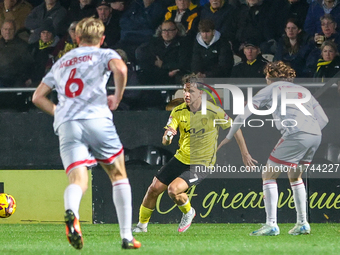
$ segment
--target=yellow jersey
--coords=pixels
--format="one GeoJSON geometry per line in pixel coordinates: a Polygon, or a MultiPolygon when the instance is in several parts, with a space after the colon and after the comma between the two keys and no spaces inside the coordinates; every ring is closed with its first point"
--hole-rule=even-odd
{"type": "Polygon", "coordinates": [[[165,128],[171,127],[177,130],[178,127],[180,133],[179,144],[179,148],[176,152],[175,157],[184,164],[187,164],[211,166],[215,164],[216,158],[217,144],[219,128],[226,129],[230,127],[232,120],[224,111],[224,110],[208,101],[206,115],[202,115],[201,110],[195,112],[191,112],[189,107],[184,103],[173,109],[171,113],[167,124],[165,128]]]}

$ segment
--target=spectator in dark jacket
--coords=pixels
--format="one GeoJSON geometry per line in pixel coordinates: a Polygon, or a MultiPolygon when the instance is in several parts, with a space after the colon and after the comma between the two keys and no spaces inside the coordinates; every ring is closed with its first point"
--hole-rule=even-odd
{"type": "Polygon", "coordinates": [[[141,70],[139,78],[142,84],[175,84],[180,82],[183,75],[187,73],[190,67],[191,52],[185,36],[185,28],[179,23],[175,23],[169,20],[163,22],[156,31],[155,38],[152,39],[151,42],[145,45],[141,45],[136,52],[137,60],[141,70]]]}
{"type": "Polygon", "coordinates": [[[322,44],[321,49],[321,59],[319,59],[317,64],[315,74],[314,72],[314,77],[316,81],[323,82],[325,78],[331,78],[340,71],[340,59],[337,47],[335,43],[331,41],[326,41],[322,44]]]}
{"type": "Polygon", "coordinates": [[[303,28],[306,17],[308,11],[309,5],[306,0],[277,0],[273,2],[270,13],[271,18],[270,20],[274,33],[274,38],[278,41],[281,37],[283,33],[284,35],[287,20],[291,18],[295,18],[302,28],[303,28]]]}
{"type": "Polygon", "coordinates": [[[245,60],[242,61],[235,65],[232,70],[231,77],[234,78],[263,78],[265,77],[264,72],[264,68],[268,62],[267,60],[262,57],[259,45],[259,44],[260,43],[253,39],[251,39],[244,43],[245,46],[243,50],[245,56],[245,60]]]}
{"type": "Polygon", "coordinates": [[[105,1],[99,1],[97,4],[97,17],[102,21],[105,26],[105,33],[104,31],[105,39],[103,44],[102,47],[107,48],[113,48],[119,40],[120,38],[120,28],[119,23],[120,13],[116,13],[116,11],[113,11],[109,2],[105,1]]]}
{"type": "Polygon", "coordinates": [[[175,22],[179,22],[185,27],[186,31],[186,33],[194,37],[197,33],[197,29],[199,18],[199,9],[196,4],[195,6],[190,0],[176,0],[176,4],[177,5],[168,7],[168,11],[165,16],[165,20],[170,20],[175,22]]]}
{"type": "Polygon", "coordinates": [[[72,1],[68,10],[67,15],[67,24],[70,24],[75,21],[79,21],[86,17],[90,17],[96,14],[96,10],[95,1],[97,0],[75,0],[77,1],[72,1]]]}
{"type": "Polygon", "coordinates": [[[130,61],[135,62],[135,52],[136,48],[142,44],[150,41],[156,29],[162,22],[164,18],[166,11],[166,7],[163,0],[133,0],[127,8],[122,15],[120,19],[121,35],[120,40],[117,47],[123,49],[127,54],[130,61]]]}
{"type": "Polygon", "coordinates": [[[301,23],[299,23],[298,19],[294,18],[290,18],[286,23],[285,32],[280,40],[279,40],[274,58],[274,61],[278,61],[280,60],[288,64],[296,71],[297,77],[301,77],[302,75],[303,68],[305,64],[305,60],[303,56],[304,52],[304,48],[305,48],[308,42],[309,37],[302,29],[301,23]]]}
{"type": "MultiPolygon", "coordinates": [[[[138,109],[141,103],[141,98],[143,93],[149,91],[135,90],[125,90],[123,97],[119,105],[118,110],[123,110],[138,109]]],[[[134,68],[134,67],[129,61],[126,54],[123,50],[119,49],[116,49],[116,51],[121,57],[127,66],[128,70],[127,77],[127,86],[136,86],[140,85],[137,75],[137,73],[134,68]]],[[[112,75],[109,81],[109,86],[115,86],[114,81],[112,75]]]]}
{"type": "Polygon", "coordinates": [[[56,36],[54,28],[52,22],[50,23],[46,23],[42,26],[39,41],[31,45],[31,53],[33,57],[35,62],[34,69],[33,83],[38,84],[45,75],[50,69],[54,63],[56,57],[59,51],[56,47],[60,39],[56,36]]]}
{"type": "Polygon", "coordinates": [[[313,36],[317,33],[321,33],[322,32],[320,19],[323,15],[327,14],[331,14],[334,18],[337,24],[340,24],[340,1],[336,0],[316,0],[310,4],[306,18],[305,22],[304,27],[305,32],[310,35],[313,36]]]}
{"type": "Polygon", "coordinates": [[[215,30],[214,23],[210,20],[201,20],[199,23],[199,32],[197,35],[196,40],[194,45],[193,54],[191,65],[191,70],[196,73],[199,77],[203,78],[222,77],[230,77],[231,71],[234,63],[233,54],[229,43],[222,39],[220,33],[215,30]]]}
{"type": "Polygon", "coordinates": [[[68,34],[63,37],[58,43],[56,47],[56,51],[58,51],[58,55],[56,56],[56,60],[57,60],[63,56],[65,54],[71,50],[79,46],[76,40],[75,29],[78,22],[79,21],[73,21],[70,25],[68,30],[68,34]]]}
{"type": "MultiPolygon", "coordinates": [[[[16,23],[16,27],[17,33],[18,33],[22,32],[19,30],[24,30],[25,28],[25,22],[26,18],[30,12],[31,12],[32,8],[31,4],[30,4],[24,0],[4,0],[4,2],[0,4],[0,28],[5,20],[14,20],[16,23]]],[[[28,36],[26,32],[26,39],[28,39],[28,36]]]]}
{"type": "Polygon", "coordinates": [[[326,14],[320,18],[322,30],[322,33],[318,34],[315,34],[314,38],[309,41],[307,49],[304,54],[306,55],[306,63],[304,71],[304,77],[313,77],[314,70],[321,53],[320,47],[324,41],[331,41],[335,43],[339,49],[340,45],[340,35],[337,31],[337,24],[334,18],[330,14],[326,14]]]}
{"type": "Polygon", "coordinates": [[[223,0],[209,0],[209,3],[202,7],[201,15],[201,19],[209,19],[213,21],[215,25],[215,29],[220,32],[222,36],[226,38],[229,41],[233,43],[235,41],[236,31],[236,21],[237,11],[238,11],[236,7],[229,4],[223,0]]]}
{"type": "MultiPolygon", "coordinates": [[[[272,21],[269,19],[270,9],[270,2],[267,0],[247,0],[247,3],[242,5],[238,16],[237,28],[237,32],[236,37],[238,42],[237,46],[241,44],[249,38],[253,38],[260,43],[260,47],[262,51],[265,50],[265,53],[273,54],[270,49],[271,43],[274,43],[274,32],[270,25],[272,21]]],[[[234,46],[234,50],[238,49],[234,46]]],[[[243,48],[243,45],[240,47],[243,48]]]]}
{"type": "Polygon", "coordinates": [[[30,86],[31,82],[32,74],[32,67],[34,63],[33,59],[29,52],[28,45],[26,42],[16,36],[15,35],[16,29],[14,20],[5,20],[1,28],[1,32],[2,36],[0,40],[0,87],[21,87],[30,86]]]}
{"type": "Polygon", "coordinates": [[[42,4],[33,9],[26,19],[25,24],[26,28],[30,29],[32,34],[31,34],[29,39],[29,43],[34,43],[39,41],[41,31],[41,27],[46,23],[52,21],[54,29],[57,35],[63,36],[67,30],[67,26],[65,26],[65,22],[67,11],[65,8],[60,5],[59,1],[55,0],[45,0],[42,4]]]}

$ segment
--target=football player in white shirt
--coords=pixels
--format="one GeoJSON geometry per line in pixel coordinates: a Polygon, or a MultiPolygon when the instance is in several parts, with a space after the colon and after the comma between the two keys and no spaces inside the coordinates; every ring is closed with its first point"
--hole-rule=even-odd
{"type": "Polygon", "coordinates": [[[136,249],[142,245],[133,238],[131,230],[132,214],[131,188],[126,173],[123,148],[112,120],[112,110],[117,109],[123,95],[127,79],[127,67],[118,54],[113,50],[100,48],[105,38],[104,33],[105,28],[101,20],[90,17],[83,19],[77,24],[75,33],[79,47],[67,53],[55,63],[49,73],[45,76],[33,95],[33,103],[42,110],[54,117],[54,129],[59,138],[61,158],[70,183],[65,190],[64,196],[66,232],[67,239],[74,248],[79,249],[83,248],[83,239],[79,222],[79,207],[82,196],[87,189],[88,181],[87,168],[99,163],[107,173],[112,183],[113,199],[117,214],[122,242],[122,249],[136,249]],[[114,95],[106,96],[106,84],[111,72],[113,72],[116,89],[114,95]],[[58,106],[49,100],[46,96],[55,88],[58,94],[58,106]]]}
{"type": "Polygon", "coordinates": [[[257,109],[263,107],[270,109],[276,104],[276,109],[272,114],[277,129],[281,131],[282,136],[271,153],[266,166],[266,170],[262,170],[263,188],[263,193],[266,215],[266,224],[258,230],[252,232],[250,235],[257,236],[267,236],[278,235],[280,232],[277,222],[278,189],[276,181],[282,171],[288,172],[288,176],[293,193],[294,201],[297,214],[297,223],[288,233],[292,235],[309,234],[311,230],[306,217],[306,193],[305,186],[301,177],[303,172],[311,162],[315,153],[319,146],[321,141],[321,130],[328,124],[328,119],[322,108],[312,95],[304,88],[291,82],[295,77],[295,71],[281,61],[268,63],[264,71],[265,72],[268,86],[259,91],[252,99],[252,105],[245,107],[245,114],[237,116],[227,136],[221,143],[218,148],[229,142],[235,133],[252,113],[248,108],[257,109]],[[281,114],[281,90],[292,90],[286,95],[291,99],[302,99],[307,97],[307,94],[311,96],[310,100],[302,104],[289,104],[286,108],[286,115],[281,114]],[[306,115],[300,110],[303,106],[311,115],[306,115]],[[273,91],[277,90],[277,96],[273,98],[273,91]]]}

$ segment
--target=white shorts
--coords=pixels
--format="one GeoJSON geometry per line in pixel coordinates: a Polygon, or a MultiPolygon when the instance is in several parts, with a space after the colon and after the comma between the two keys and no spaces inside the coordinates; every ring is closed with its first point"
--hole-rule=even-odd
{"type": "Polygon", "coordinates": [[[286,165],[288,166],[295,167],[299,164],[310,164],[316,151],[321,143],[321,136],[302,132],[298,132],[288,136],[280,138],[278,142],[271,153],[267,163],[274,166],[286,165]]]}
{"type": "Polygon", "coordinates": [[[60,153],[63,164],[67,174],[73,169],[82,166],[86,166],[88,167],[95,166],[98,162],[106,164],[112,164],[117,156],[123,153],[123,147],[119,138],[112,120],[105,118],[99,118],[101,119],[78,120],[68,121],[62,124],[58,127],[58,131],[60,147],[60,153]]]}

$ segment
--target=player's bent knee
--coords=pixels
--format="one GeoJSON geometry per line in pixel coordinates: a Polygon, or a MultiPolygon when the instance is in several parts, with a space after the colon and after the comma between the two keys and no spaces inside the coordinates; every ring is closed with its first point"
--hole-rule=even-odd
{"type": "Polygon", "coordinates": [[[165,190],[161,189],[162,188],[158,186],[153,183],[153,184],[150,185],[147,192],[148,196],[157,197],[165,190]]]}
{"type": "Polygon", "coordinates": [[[178,188],[178,187],[174,185],[170,185],[168,188],[168,194],[170,198],[174,198],[178,195],[184,192],[178,188]]]}

